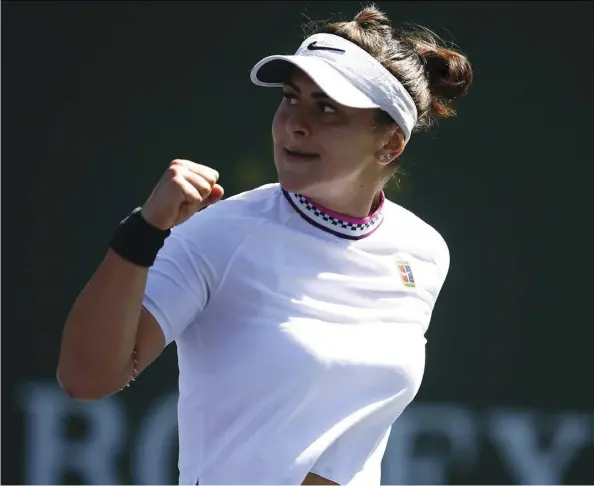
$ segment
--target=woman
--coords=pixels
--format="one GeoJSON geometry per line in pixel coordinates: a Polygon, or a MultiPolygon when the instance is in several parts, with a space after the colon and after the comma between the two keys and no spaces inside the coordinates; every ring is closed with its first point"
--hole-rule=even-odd
{"type": "Polygon", "coordinates": [[[279,184],[269,184],[223,201],[217,171],[190,161],[174,160],[144,205],[120,223],[105,258],[73,306],[65,326],[58,370],[59,383],[72,398],[95,400],[118,391],[157,358],[167,344],[176,341],[179,364],[179,396],[180,484],[380,484],[380,465],[392,424],[416,395],[424,372],[424,334],[449,266],[448,247],[437,232],[414,215],[384,198],[382,188],[397,168],[398,160],[413,132],[427,128],[438,117],[452,115],[452,102],[466,93],[473,74],[465,56],[439,46],[431,34],[393,30],[385,15],[372,6],[361,11],[353,21],[320,25],[293,56],[271,56],[257,63],[250,76],[256,85],[282,87],[283,97],[271,125],[279,184]]]}

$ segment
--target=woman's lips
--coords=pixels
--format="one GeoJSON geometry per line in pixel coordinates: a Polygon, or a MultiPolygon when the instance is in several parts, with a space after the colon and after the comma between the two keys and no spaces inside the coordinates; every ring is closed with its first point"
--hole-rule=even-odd
{"type": "Polygon", "coordinates": [[[316,160],[319,156],[316,154],[298,150],[292,150],[284,147],[284,152],[286,157],[289,161],[302,162],[316,160]]]}

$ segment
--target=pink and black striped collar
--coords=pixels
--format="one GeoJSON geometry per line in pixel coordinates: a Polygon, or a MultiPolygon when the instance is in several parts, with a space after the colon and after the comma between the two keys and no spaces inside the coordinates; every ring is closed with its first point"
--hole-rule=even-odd
{"type": "Polygon", "coordinates": [[[376,210],[371,214],[364,218],[354,218],[341,215],[317,204],[305,196],[289,192],[283,189],[284,196],[301,217],[313,225],[325,231],[342,238],[356,240],[364,238],[370,235],[380,226],[383,219],[383,207],[385,198],[382,192],[380,201],[376,210]]]}

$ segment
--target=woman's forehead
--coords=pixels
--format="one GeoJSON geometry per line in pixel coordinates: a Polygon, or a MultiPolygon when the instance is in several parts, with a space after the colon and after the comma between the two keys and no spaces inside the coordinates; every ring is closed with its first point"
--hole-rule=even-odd
{"type": "MultiPolygon", "coordinates": [[[[332,98],[327,95],[305,72],[296,67],[285,82],[285,85],[296,91],[300,94],[317,99],[325,100],[323,99],[331,100],[332,98]]],[[[334,101],[335,104],[341,106],[343,113],[348,113],[352,115],[367,117],[370,113],[372,117],[377,110],[373,109],[364,109],[348,107],[340,104],[334,101]]]]}
{"type": "Polygon", "coordinates": [[[295,88],[300,91],[311,92],[316,92],[323,93],[323,90],[314,82],[312,78],[303,71],[295,66],[291,71],[285,82],[285,84],[295,88]]]}
{"type": "MultiPolygon", "coordinates": [[[[313,80],[310,76],[296,66],[294,66],[287,78],[284,84],[301,95],[318,100],[332,100],[313,80]]],[[[343,105],[333,100],[333,104],[340,106],[342,114],[347,116],[351,119],[366,126],[369,124],[373,124],[375,119],[376,109],[368,109],[354,108],[343,105]]]]}

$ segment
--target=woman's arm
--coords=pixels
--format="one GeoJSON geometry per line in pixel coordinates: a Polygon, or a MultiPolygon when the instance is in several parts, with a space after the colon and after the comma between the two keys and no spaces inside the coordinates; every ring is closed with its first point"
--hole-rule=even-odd
{"type": "Polygon", "coordinates": [[[70,396],[77,399],[94,400],[119,391],[137,374],[159,356],[168,340],[187,325],[203,303],[198,296],[207,294],[201,268],[194,269],[192,279],[183,274],[195,264],[181,236],[167,238],[170,229],[184,222],[201,209],[219,200],[223,194],[222,188],[216,184],[219,175],[215,170],[184,160],[173,160],[143,207],[142,212],[131,215],[121,226],[106,256],[76,300],[66,321],[63,333],[57,373],[58,382],[70,396]],[[161,256],[152,288],[153,295],[158,293],[158,302],[152,299],[150,312],[144,307],[150,268],[155,262],[158,251],[161,256]],[[167,335],[163,328],[162,321],[167,321],[167,335]],[[156,311],[161,311],[157,320],[156,311]]]}
{"type": "Polygon", "coordinates": [[[164,337],[160,327],[150,313],[141,306],[147,279],[148,270],[125,260],[110,249],[106,256],[75,302],[67,319],[63,333],[57,375],[58,381],[67,394],[75,399],[94,400],[117,392],[125,386],[134,374],[144,369],[163,351],[164,337]]]}
{"type": "Polygon", "coordinates": [[[333,482],[318,475],[310,472],[306,477],[302,484],[303,486],[307,485],[318,486],[337,485],[338,483],[333,482]]]}

